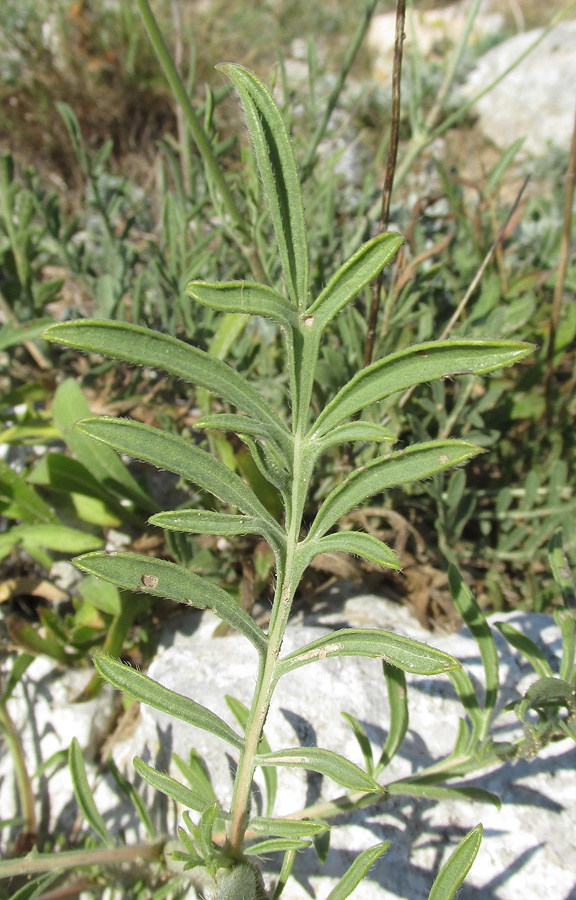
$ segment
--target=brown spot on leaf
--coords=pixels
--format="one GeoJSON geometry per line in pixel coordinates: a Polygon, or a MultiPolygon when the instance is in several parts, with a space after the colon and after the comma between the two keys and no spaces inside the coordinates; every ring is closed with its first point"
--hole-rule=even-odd
{"type": "Polygon", "coordinates": [[[141,577],[141,581],[144,586],[150,588],[155,588],[158,584],[158,577],[154,575],[144,574],[141,577]]]}

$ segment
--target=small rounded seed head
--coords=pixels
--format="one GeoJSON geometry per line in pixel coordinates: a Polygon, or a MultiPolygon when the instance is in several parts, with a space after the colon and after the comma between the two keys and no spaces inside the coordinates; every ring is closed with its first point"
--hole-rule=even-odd
{"type": "Polygon", "coordinates": [[[215,880],[216,884],[212,895],[211,900],[258,900],[256,875],[251,866],[242,863],[230,869],[223,869],[218,872],[215,880]]]}

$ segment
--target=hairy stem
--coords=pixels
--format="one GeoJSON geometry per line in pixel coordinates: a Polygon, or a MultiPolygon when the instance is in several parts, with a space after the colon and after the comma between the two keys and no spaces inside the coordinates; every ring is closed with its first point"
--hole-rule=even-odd
{"type": "Polygon", "coordinates": [[[35,809],[34,790],[27,770],[23,747],[7,708],[4,702],[0,700],[0,727],[9,749],[13,762],[17,788],[24,824],[25,831],[30,835],[36,835],[37,829],[37,822],[35,809]]]}
{"type": "Polygon", "coordinates": [[[314,464],[307,452],[306,432],[313,382],[313,368],[311,358],[317,350],[319,335],[304,324],[298,324],[288,342],[289,367],[293,408],[293,427],[294,431],[291,498],[287,508],[286,535],[286,555],[284,560],[277,559],[277,585],[268,634],[268,645],[265,658],[260,661],[257,686],[246,727],[244,747],[241,752],[234,787],[231,809],[231,821],[228,833],[228,850],[232,856],[239,857],[242,852],[256,755],[277,680],[278,661],[294,595],[299,583],[299,573],[296,557],[306,499],[314,464]]]}

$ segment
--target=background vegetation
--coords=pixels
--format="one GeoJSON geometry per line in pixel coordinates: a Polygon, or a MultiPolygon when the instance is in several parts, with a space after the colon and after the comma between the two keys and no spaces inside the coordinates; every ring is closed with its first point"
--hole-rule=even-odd
{"type": "MultiPolygon", "coordinates": [[[[274,286],[282,278],[259,179],[246,143],[237,102],[213,64],[226,59],[246,64],[271,86],[289,124],[301,173],[316,293],[352,252],[377,232],[391,113],[390,85],[373,83],[368,53],[360,40],[366,0],[307,3],[240,3],[154,3],[154,9],[243,224],[242,241],[230,226],[230,211],[214,200],[212,175],[187,131],[185,107],[176,101],[132,1],[30,2],[6,0],[0,11],[0,272],[0,418],[0,550],[4,656],[19,652],[21,674],[33,655],[45,654],[64,666],[85,665],[96,648],[141,664],[150,657],[158,624],[174,610],[166,601],[125,592],[74,571],[67,561],[81,551],[118,547],[181,563],[225,588],[264,625],[270,608],[273,555],[259,538],[190,537],[142,525],[151,514],[169,506],[216,507],[211,496],[98,446],[71,426],[91,413],[123,415],[207,442],[225,464],[247,481],[273,516],[281,515],[278,491],[262,477],[240,440],[194,429],[202,415],[229,411],[205,394],[152,369],[141,370],[46,343],[37,337],[50,322],[91,316],[152,326],[226,360],[247,375],[270,404],[286,413],[280,335],[268,320],[233,321],[195,303],[184,290],[189,280],[224,281],[257,277],[274,286]]],[[[334,579],[349,580],[410,605],[423,623],[443,628],[457,625],[448,587],[448,562],[456,563],[486,611],[523,607],[548,611],[561,602],[545,558],[551,536],[560,532],[568,562],[576,562],[576,519],[574,417],[576,410],[576,256],[567,252],[565,273],[559,275],[560,246],[569,239],[573,216],[564,216],[568,155],[555,151],[536,163],[519,162],[520,142],[501,153],[483,143],[471,110],[461,110],[456,88],[480,52],[515,32],[518,22],[508,9],[505,28],[483,45],[442,48],[428,61],[412,55],[405,64],[399,158],[389,221],[408,241],[387,275],[373,358],[437,337],[508,338],[534,343],[536,353],[490,380],[470,375],[381,401],[364,413],[371,422],[387,425],[402,443],[460,436],[486,448],[473,464],[352,511],[340,525],[360,528],[392,545],[404,565],[401,575],[335,553],[318,556],[302,585],[299,602],[310,603],[334,579]],[[435,101],[453,62],[453,72],[439,106],[435,101]]],[[[356,305],[331,324],[316,375],[313,402],[318,413],[363,363],[371,292],[366,288],[356,305]]],[[[309,521],[333,487],[375,454],[370,446],[353,445],[326,455],[309,501],[309,521]]],[[[563,4],[522,4],[523,26],[546,25],[563,4]]],[[[94,678],[84,696],[99,690],[94,678]]]]}

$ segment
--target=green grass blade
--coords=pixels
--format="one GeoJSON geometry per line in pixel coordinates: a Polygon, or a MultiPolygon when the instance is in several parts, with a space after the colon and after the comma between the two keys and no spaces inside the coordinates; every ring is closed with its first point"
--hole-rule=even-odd
{"type": "Polygon", "coordinates": [[[438,802],[453,800],[463,800],[490,804],[500,810],[502,805],[499,797],[489,791],[464,784],[445,786],[423,782],[406,780],[390,784],[388,788],[390,796],[407,796],[428,799],[438,802]]]}
{"type": "Polygon", "coordinates": [[[449,375],[491,372],[518,362],[533,351],[533,346],[527,343],[507,341],[455,340],[420,344],[390,355],[361,370],[336,396],[319,415],[313,428],[312,437],[317,438],[323,436],[346,419],[375,402],[407,388],[449,375]]]}
{"type": "Polygon", "coordinates": [[[195,811],[200,812],[205,808],[205,803],[203,798],[195,792],[175,779],[168,775],[160,772],[147,764],[137,756],[133,761],[134,769],[151,787],[173,799],[178,803],[186,807],[195,811]]]}
{"type": "Polygon", "coordinates": [[[247,416],[231,414],[208,414],[203,416],[193,424],[196,429],[216,430],[229,431],[239,435],[247,434],[258,436],[267,435],[267,428],[261,423],[247,416]]]}
{"type": "Polygon", "coordinates": [[[105,844],[112,847],[114,843],[102,817],[98,811],[91,791],[89,786],[81,750],[76,738],[73,738],[70,745],[69,756],[69,764],[73,789],[80,808],[87,822],[105,844]]]}
{"type": "Polygon", "coordinates": [[[458,696],[470,718],[473,728],[472,738],[474,742],[481,739],[486,719],[482,711],[476,695],[474,687],[470,678],[463,669],[450,671],[449,676],[458,696]]]}
{"type": "Polygon", "coordinates": [[[138,792],[135,785],[130,782],[120,771],[116,765],[110,754],[107,761],[108,768],[116,784],[125,796],[129,799],[142,823],[150,840],[154,841],[156,837],[156,833],[148,807],[142,796],[138,792]]]}
{"type": "Polygon", "coordinates": [[[381,659],[405,671],[416,674],[433,675],[461,669],[461,665],[455,658],[444,652],[414,640],[389,632],[380,630],[352,628],[339,630],[323,637],[284,657],[280,662],[280,675],[315,661],[334,656],[362,656],[381,659]]]}
{"type": "Polygon", "coordinates": [[[279,110],[264,85],[249,70],[236,65],[226,64],[216,67],[227,75],[235,85],[242,103],[276,236],[289,297],[302,311],[306,308],[308,287],[308,255],[304,215],[298,173],[291,143],[279,110]]]}
{"type": "Polygon", "coordinates": [[[58,518],[33,487],[27,482],[23,476],[15,472],[4,460],[0,459],[0,502],[4,516],[17,518],[26,523],[58,523],[58,518]]]}
{"type": "MultiPolygon", "coordinates": [[[[43,333],[43,338],[85,351],[94,352],[139,365],[157,368],[214,393],[262,423],[284,449],[289,441],[289,433],[278,417],[257,391],[240,375],[223,361],[180,340],[140,326],[120,322],[89,320],[80,320],[74,322],[60,323],[52,326],[43,333]]],[[[78,418],[85,417],[89,412],[78,418]]]]}
{"type": "Polygon", "coordinates": [[[363,756],[366,770],[369,775],[374,775],[374,765],[372,749],[368,735],[365,729],[356,717],[345,712],[340,713],[351,729],[356,739],[363,756]]]}
{"type": "Polygon", "coordinates": [[[495,626],[509,643],[513,647],[523,655],[533,667],[535,671],[541,678],[552,677],[552,670],[549,663],[541,649],[529,638],[517,629],[505,622],[495,622],[495,626]]]}
{"type": "Polygon", "coordinates": [[[76,559],[75,564],[81,571],[97,576],[125,590],[149,594],[193,606],[199,609],[209,609],[247,638],[260,653],[265,653],[267,638],[251,616],[245,612],[236,600],[224,590],[183,567],[169,561],[123,552],[112,553],[96,552],[76,559]]]}
{"type": "Polygon", "coordinates": [[[380,759],[377,766],[376,773],[383,771],[396,754],[403,742],[407,732],[409,723],[409,717],[406,680],[403,670],[383,660],[383,670],[386,681],[388,698],[390,709],[390,722],[388,734],[380,759]]]}
{"type": "Polygon", "coordinates": [[[96,535],[60,524],[42,523],[13,526],[7,534],[14,540],[28,547],[40,547],[70,554],[81,553],[96,549],[104,545],[104,540],[96,535]]]}
{"type": "Polygon", "coordinates": [[[366,876],[369,870],[378,859],[390,847],[390,842],[386,841],[365,850],[360,853],[340,880],[338,885],[331,891],[326,900],[344,900],[349,897],[366,876]]]}
{"type": "Polygon", "coordinates": [[[227,504],[238,507],[244,512],[259,519],[267,535],[272,534],[278,536],[283,533],[253,492],[238,476],[207,452],[198,448],[191,442],[181,437],[131,420],[102,417],[83,420],[77,427],[83,433],[135,458],[180,475],[197,484],[227,504]]]}
{"type": "Polygon", "coordinates": [[[228,742],[237,749],[242,749],[243,740],[221,719],[209,710],[192,700],[164,687],[142,673],[98,652],[94,656],[94,663],[102,677],[115,687],[137,700],[174,717],[207,731],[228,742]]]}
{"type": "MultiPolygon", "coordinates": [[[[68,447],[75,456],[106,490],[114,495],[131,499],[144,509],[154,511],[155,507],[151,500],[132,476],[117,454],[110,448],[98,444],[74,427],[78,421],[91,416],[91,411],[85,398],[80,389],[73,380],[68,379],[59,386],[53,399],[52,410],[54,421],[68,447]]],[[[51,327],[59,328],[59,325],[51,327]]]]}
{"type": "Polygon", "coordinates": [[[481,843],[483,830],[482,825],[478,825],[467,834],[459,843],[447,862],[440,871],[431,889],[428,900],[451,900],[465,879],[476,857],[481,843]]]}
{"type": "Polygon", "coordinates": [[[481,740],[485,737],[497,702],[499,686],[499,668],[498,657],[491,629],[487,622],[481,609],[473,595],[455,567],[451,565],[448,572],[449,585],[453,602],[478,644],[485,672],[485,718],[481,740]]]}
{"type": "Polygon", "coordinates": [[[227,514],[203,510],[183,509],[182,510],[166,511],[152,516],[149,520],[150,524],[172,531],[194,534],[212,534],[228,536],[246,534],[260,534],[260,524],[259,520],[249,516],[227,514]]]}
{"type": "Polygon", "coordinates": [[[318,772],[330,778],[346,788],[371,793],[384,793],[385,789],[359,767],[341,755],[321,748],[313,747],[298,747],[262,754],[257,754],[255,761],[257,765],[294,768],[301,768],[318,772]]]}
{"type": "Polygon", "coordinates": [[[323,503],[312,525],[308,536],[311,541],[325,534],[340,518],[366,499],[391,487],[421,480],[447,468],[464,462],[483,451],[474,445],[463,441],[434,441],[413,446],[384,458],[379,458],[353,473],[343,484],[335,488],[323,503]]]}
{"type": "Polygon", "coordinates": [[[190,751],[190,758],[189,762],[185,762],[179,755],[174,752],[172,754],[172,760],[179,770],[189,783],[191,787],[202,799],[204,803],[203,809],[218,800],[206,768],[201,757],[195,750],[190,751]]]}
{"type": "Polygon", "coordinates": [[[224,283],[193,281],[188,284],[186,290],[189,296],[201,304],[218,310],[222,312],[248,314],[269,318],[284,326],[292,326],[298,323],[294,308],[289,305],[285,297],[267,286],[250,282],[239,281],[224,283]]]}
{"type": "Polygon", "coordinates": [[[388,264],[406,240],[401,235],[394,233],[381,234],[364,244],[340,269],[309,308],[307,315],[314,317],[314,327],[322,329],[338,314],[345,305],[356,297],[361,290],[377,276],[384,266],[388,264]]]}

